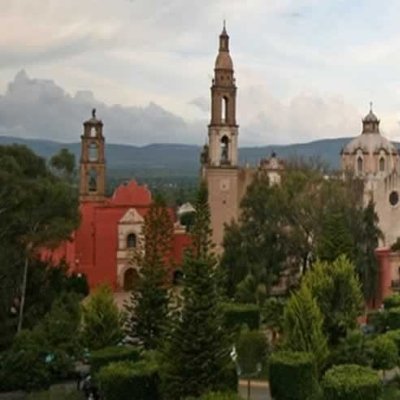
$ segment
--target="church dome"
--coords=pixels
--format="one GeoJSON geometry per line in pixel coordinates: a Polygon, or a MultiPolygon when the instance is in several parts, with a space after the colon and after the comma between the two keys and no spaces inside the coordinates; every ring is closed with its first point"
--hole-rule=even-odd
{"type": "Polygon", "coordinates": [[[389,154],[397,154],[397,149],[395,145],[387,139],[381,135],[379,128],[380,121],[376,115],[372,112],[372,102],[371,104],[371,108],[368,114],[362,119],[363,129],[361,135],[360,135],[348,143],[343,149],[342,154],[355,154],[359,150],[361,150],[363,154],[377,154],[382,150],[389,154]]]}
{"type": "Polygon", "coordinates": [[[344,147],[343,152],[345,154],[355,154],[359,150],[361,150],[363,154],[374,154],[378,153],[382,150],[389,154],[397,154],[397,148],[387,139],[380,134],[372,133],[363,133],[357,137],[350,142],[344,147]]]}

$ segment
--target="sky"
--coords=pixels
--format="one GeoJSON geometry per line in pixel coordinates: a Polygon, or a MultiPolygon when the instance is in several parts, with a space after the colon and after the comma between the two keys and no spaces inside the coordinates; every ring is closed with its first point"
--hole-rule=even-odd
{"type": "Polygon", "coordinates": [[[374,0],[0,0],[0,135],[47,138],[67,142],[78,141],[82,130],[82,122],[90,117],[91,108],[96,107],[104,125],[108,142],[142,145],[150,143],[172,143],[202,144],[206,141],[210,99],[209,91],[222,21],[226,19],[238,90],[237,120],[240,125],[239,141],[241,146],[295,143],[327,138],[357,136],[361,130],[361,118],[368,113],[371,100],[375,112],[381,120],[381,132],[391,140],[400,140],[400,2],[396,0],[381,2],[374,0]]]}

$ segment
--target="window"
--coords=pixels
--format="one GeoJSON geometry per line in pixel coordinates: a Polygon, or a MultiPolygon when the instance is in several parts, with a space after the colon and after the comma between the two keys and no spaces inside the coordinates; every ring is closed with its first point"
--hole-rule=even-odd
{"type": "Polygon", "coordinates": [[[97,143],[93,142],[91,142],[88,147],[88,155],[89,161],[95,162],[93,161],[98,161],[98,147],[97,143]]]}
{"type": "Polygon", "coordinates": [[[92,127],[90,131],[90,136],[92,137],[96,137],[97,135],[97,131],[95,127],[92,127]]]}
{"type": "Polygon", "coordinates": [[[126,240],[126,247],[129,249],[135,248],[137,243],[137,239],[135,234],[133,233],[129,233],[126,240]]]}
{"type": "Polygon", "coordinates": [[[357,158],[357,170],[358,174],[362,174],[363,172],[363,159],[361,156],[357,158]]]}
{"type": "Polygon", "coordinates": [[[385,161],[384,157],[381,157],[379,160],[379,170],[380,172],[384,172],[385,170],[385,161]]]}
{"type": "Polygon", "coordinates": [[[228,121],[228,98],[224,96],[222,99],[221,108],[221,120],[224,124],[225,123],[228,121]]]}
{"type": "Polygon", "coordinates": [[[399,193],[396,191],[392,191],[389,196],[389,202],[393,207],[397,205],[399,201],[399,193]]]}
{"type": "Polygon", "coordinates": [[[97,174],[96,170],[92,169],[91,169],[89,173],[88,180],[88,184],[89,192],[96,192],[97,190],[97,174]]]}

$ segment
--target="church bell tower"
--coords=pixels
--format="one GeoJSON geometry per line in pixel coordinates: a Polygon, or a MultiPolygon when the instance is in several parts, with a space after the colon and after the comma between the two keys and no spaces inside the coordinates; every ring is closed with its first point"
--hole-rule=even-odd
{"type": "Polygon", "coordinates": [[[229,37],[224,23],[223,30],[219,37],[219,50],[216,58],[211,90],[211,119],[208,128],[208,143],[205,147],[202,156],[202,175],[207,183],[211,218],[211,225],[213,233],[212,237],[217,253],[222,253],[222,245],[224,233],[224,226],[237,219],[239,212],[239,199],[241,195],[239,181],[240,170],[238,166],[238,126],[236,120],[236,96],[237,90],[234,75],[233,63],[229,51],[229,37]]]}
{"type": "Polygon", "coordinates": [[[89,201],[100,202],[105,199],[105,183],[106,179],[105,174],[105,142],[103,134],[103,124],[101,120],[97,119],[95,108],[92,112],[92,118],[83,123],[84,131],[81,140],[80,178],[80,201],[89,201]]]}
{"type": "Polygon", "coordinates": [[[219,38],[219,51],[215,62],[214,77],[212,81],[211,94],[211,120],[209,126],[209,161],[211,166],[218,167],[233,167],[237,166],[238,160],[237,141],[238,131],[238,127],[236,123],[236,88],[234,75],[233,64],[229,51],[229,38],[224,24],[223,30],[219,38]]]}

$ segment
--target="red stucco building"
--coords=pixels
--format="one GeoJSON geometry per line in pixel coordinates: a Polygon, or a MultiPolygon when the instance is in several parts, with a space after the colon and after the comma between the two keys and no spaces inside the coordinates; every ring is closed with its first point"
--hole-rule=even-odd
{"type": "MultiPolygon", "coordinates": [[[[80,202],[81,222],[79,227],[73,234],[70,241],[64,243],[54,251],[47,251],[42,255],[46,258],[51,258],[54,264],[64,258],[70,268],[71,272],[82,273],[86,275],[91,288],[102,283],[108,283],[116,290],[130,289],[134,283],[141,265],[135,265],[132,259],[143,226],[144,218],[150,207],[152,200],[151,193],[145,185],[139,185],[134,179],[116,188],[110,199],[105,196],[106,180],[105,174],[106,165],[104,152],[105,148],[103,132],[103,123],[96,118],[94,110],[92,118],[84,123],[84,132],[81,138],[82,148],[80,163],[80,202]]],[[[174,273],[180,269],[184,249],[190,243],[190,239],[185,230],[177,221],[175,214],[171,209],[171,217],[175,223],[172,251],[172,263],[170,275],[172,281],[174,273]]]]}

